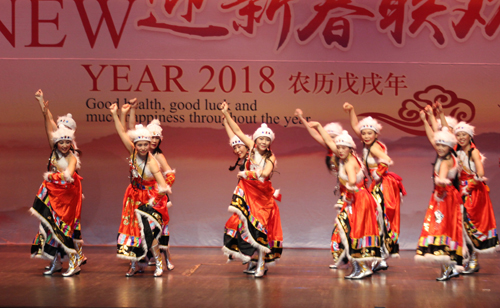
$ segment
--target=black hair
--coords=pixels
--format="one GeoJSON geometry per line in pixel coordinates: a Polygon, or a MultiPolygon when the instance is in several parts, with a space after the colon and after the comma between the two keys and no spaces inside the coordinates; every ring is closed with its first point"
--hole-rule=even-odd
{"type": "MultiPolygon", "coordinates": [[[[51,154],[50,154],[47,166],[47,170],[50,171],[51,160],[54,155],[55,155],[55,159],[58,160],[60,159],[57,149],[57,144],[59,141],[55,143],[54,143],[51,154]]],[[[70,147],[70,151],[73,153],[75,153],[75,152],[80,156],[82,155],[82,151],[78,149],[74,149],[73,144],[73,142],[70,147]]]]}
{"type": "Polygon", "coordinates": [[[154,155],[158,153],[162,154],[163,153],[161,149],[160,148],[160,147],[162,140],[160,137],[159,140],[157,147],[152,151],[153,156],[154,155]]]}
{"type": "Polygon", "coordinates": [[[240,171],[244,171],[245,167],[246,159],[247,159],[247,155],[243,158],[242,158],[238,157],[235,164],[234,165],[229,167],[229,171],[232,171],[235,170],[238,166],[240,171]],[[240,163],[241,162],[239,161],[243,159],[243,161],[244,162],[240,163]]]}

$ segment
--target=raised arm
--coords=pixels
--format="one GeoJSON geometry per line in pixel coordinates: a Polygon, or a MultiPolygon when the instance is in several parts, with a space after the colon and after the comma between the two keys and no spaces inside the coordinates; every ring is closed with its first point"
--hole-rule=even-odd
{"type": "Polygon", "coordinates": [[[53,131],[57,130],[57,125],[53,119],[53,117],[49,109],[48,108],[48,100],[46,103],[44,100],[43,93],[41,89],[40,89],[35,93],[35,97],[38,102],[39,102],[42,112],[44,115],[44,117],[47,116],[47,119],[50,123],[53,131]]]}
{"type": "Polygon", "coordinates": [[[116,104],[112,104],[110,107],[110,111],[112,115],[115,125],[115,127],[124,145],[129,152],[131,155],[135,149],[133,142],[130,139],[125,131],[117,114],[118,108],[116,104]]]}
{"type": "Polygon", "coordinates": [[[348,113],[349,115],[350,123],[353,130],[358,137],[361,138],[361,134],[357,126],[358,126],[358,119],[353,106],[350,104],[346,102],[343,106],[344,111],[348,113]]]}
{"type": "Polygon", "coordinates": [[[436,149],[436,145],[434,139],[434,133],[432,129],[426,119],[426,115],[423,109],[420,112],[420,117],[424,125],[424,128],[429,141],[434,148],[436,149]]]}
{"type": "Polygon", "coordinates": [[[130,129],[135,129],[136,121],[136,117],[135,115],[138,104],[136,98],[135,98],[129,101],[130,107],[129,128],[130,129]]]}
{"type": "Polygon", "coordinates": [[[317,132],[320,136],[327,147],[337,156],[338,156],[338,151],[335,143],[330,136],[326,131],[321,125],[320,123],[315,121],[310,121],[309,124],[310,129],[313,129],[317,131],[317,132]]]}
{"type": "MultiPolygon", "coordinates": [[[[439,130],[438,124],[437,123],[435,115],[434,117],[434,112],[430,112],[428,111],[430,106],[426,106],[424,109],[428,117],[428,121],[433,131],[436,132],[439,130]]],[[[436,111],[436,113],[439,117],[440,112],[436,106],[437,102],[436,104],[432,106],[433,107],[429,109],[432,111],[436,111]]]]}
{"type": "Polygon", "coordinates": [[[234,133],[234,134],[238,136],[243,143],[250,149],[252,149],[254,145],[254,141],[246,136],[241,130],[237,124],[233,120],[228,112],[228,106],[225,100],[222,105],[222,112],[226,119],[229,126],[234,133]]]}
{"type": "Polygon", "coordinates": [[[223,116],[223,125],[225,128],[227,134],[229,138],[230,141],[235,135],[231,128],[230,127],[227,120],[225,116],[223,116]]]}
{"type": "Polygon", "coordinates": [[[303,113],[301,109],[296,109],[295,114],[295,116],[299,117],[302,123],[309,133],[314,140],[315,140],[326,149],[330,148],[326,145],[326,144],[324,140],[317,130],[310,127],[308,122],[303,117],[303,113]]]}
{"type": "Polygon", "coordinates": [[[52,149],[54,146],[53,138],[53,134],[54,130],[53,129],[52,124],[47,113],[48,109],[48,101],[44,101],[46,102],[43,102],[44,107],[43,109],[44,123],[46,134],[49,144],[50,148],[52,149]]]}
{"type": "MultiPolygon", "coordinates": [[[[121,109],[121,113],[120,122],[123,128],[125,128],[127,126],[126,123],[126,118],[127,114],[131,108],[132,107],[128,104],[124,104],[121,109]]],[[[132,129],[134,128],[129,128],[132,129]]],[[[135,129],[135,126],[134,127],[135,129]]]]}
{"type": "Polygon", "coordinates": [[[448,127],[450,132],[453,132],[453,128],[449,126],[449,125],[447,122],[444,111],[443,112],[442,106],[440,102],[436,102],[435,105],[435,107],[437,111],[438,115],[440,118],[441,122],[441,126],[444,127],[448,127]]]}

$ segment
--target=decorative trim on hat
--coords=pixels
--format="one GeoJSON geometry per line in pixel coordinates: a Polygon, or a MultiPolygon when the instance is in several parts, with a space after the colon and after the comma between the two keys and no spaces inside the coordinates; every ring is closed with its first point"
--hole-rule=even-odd
{"type": "Polygon", "coordinates": [[[381,133],[380,132],[382,128],[382,125],[378,123],[378,121],[369,116],[360,121],[357,126],[360,132],[363,130],[367,129],[372,130],[377,133],[381,133]]]}
{"type": "Polygon", "coordinates": [[[74,131],[76,131],[77,126],[75,121],[72,117],[72,114],[68,113],[66,116],[62,116],[58,117],[57,122],[57,127],[64,126],[74,131]]]}
{"type": "Polygon", "coordinates": [[[162,140],[163,140],[161,123],[160,122],[158,119],[154,119],[147,125],[147,129],[151,132],[152,137],[158,137],[162,140]]]}
{"type": "Polygon", "coordinates": [[[457,144],[457,140],[454,134],[453,134],[449,131],[448,127],[443,127],[441,131],[436,132],[434,135],[434,142],[437,144],[441,144],[449,146],[450,148],[454,148],[457,144]]]}
{"type": "Polygon", "coordinates": [[[458,132],[464,132],[468,134],[472,137],[474,136],[474,133],[475,127],[465,122],[462,121],[460,122],[454,126],[454,132],[455,136],[458,132]]]}
{"type": "Polygon", "coordinates": [[[74,137],[74,130],[72,130],[63,125],[61,125],[56,131],[52,133],[52,140],[54,143],[54,144],[60,141],[64,140],[73,141],[74,137]]]}
{"type": "Polygon", "coordinates": [[[260,127],[254,132],[253,136],[253,140],[255,140],[260,137],[267,137],[271,139],[271,143],[274,141],[275,137],[275,135],[273,131],[268,127],[266,123],[262,123],[260,127]]]}
{"type": "Polygon", "coordinates": [[[324,126],[325,131],[333,138],[334,138],[339,135],[342,134],[343,129],[341,125],[339,123],[335,122],[331,122],[324,126]]]}
{"type": "Polygon", "coordinates": [[[352,138],[346,130],[343,130],[341,134],[336,137],[335,137],[334,141],[337,146],[341,145],[346,146],[352,148],[356,148],[356,146],[352,138]]]}
{"type": "Polygon", "coordinates": [[[131,140],[132,140],[134,144],[139,141],[146,141],[151,142],[151,132],[147,129],[141,124],[137,124],[134,130],[129,130],[127,133],[131,140]]]}

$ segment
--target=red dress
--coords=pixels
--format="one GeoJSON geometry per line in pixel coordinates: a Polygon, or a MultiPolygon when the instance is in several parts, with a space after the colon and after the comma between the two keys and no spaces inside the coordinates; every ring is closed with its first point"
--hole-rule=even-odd
{"type": "MultiPolygon", "coordinates": [[[[275,190],[268,178],[259,178],[259,180],[253,180],[241,179],[235,189],[229,211],[237,214],[241,222],[240,233],[241,241],[238,241],[238,248],[244,261],[249,261],[251,257],[257,249],[266,253],[265,261],[270,262],[280,258],[282,253],[283,238],[279,208],[276,203],[274,194],[275,190]]],[[[246,170],[254,171],[264,169],[266,162],[257,151],[253,156],[249,158],[246,163],[246,170]]]]}
{"type": "Polygon", "coordinates": [[[350,260],[361,261],[375,261],[381,259],[379,228],[377,218],[377,206],[376,202],[365,186],[365,177],[363,171],[363,167],[359,159],[355,158],[362,169],[356,174],[356,188],[353,193],[346,188],[348,179],[343,162],[340,162],[339,169],[339,177],[342,191],[344,191],[344,204],[342,209],[336,220],[337,227],[332,237],[332,249],[337,266],[346,258],[350,260]],[[350,194],[353,194],[351,203],[348,202],[350,194]]]}
{"type": "Polygon", "coordinates": [[[434,192],[430,199],[429,205],[425,216],[423,225],[416,252],[415,261],[422,262],[440,263],[446,265],[462,265],[464,252],[462,208],[462,200],[458,191],[451,182],[455,177],[458,171],[458,166],[457,161],[452,154],[453,164],[453,168],[448,171],[447,179],[439,179],[438,174],[442,161],[441,157],[437,159],[434,170],[435,186],[434,192]],[[438,197],[442,194],[442,198],[438,197]]]}
{"type": "Polygon", "coordinates": [[[464,227],[468,236],[468,244],[473,247],[474,251],[481,252],[494,252],[496,247],[500,247],[496,229],[496,222],[489,194],[489,188],[484,182],[479,180],[475,177],[476,171],[476,167],[474,163],[465,152],[461,150],[457,152],[460,168],[460,188],[464,202],[464,227]]]}
{"type": "Polygon", "coordinates": [[[48,259],[53,259],[60,251],[59,246],[68,254],[76,253],[74,242],[75,230],[77,226],[79,227],[79,220],[81,215],[82,195],[81,177],[75,171],[72,176],[70,181],[67,181],[64,173],[68,165],[66,158],[57,150],[58,160],[53,153],[49,163],[49,169],[42,184],[39,189],[30,212],[38,218],[41,222],[38,233],[33,241],[31,249],[32,257],[38,257],[48,259]],[[52,180],[47,179],[49,174],[52,176],[52,180]]]}
{"type": "MultiPolygon", "coordinates": [[[[373,157],[367,154],[368,148],[363,148],[363,155],[365,163],[369,168],[372,181],[369,190],[374,197],[378,204],[380,204],[383,223],[381,223],[383,242],[384,247],[389,254],[399,254],[400,223],[400,208],[402,201],[402,196],[407,195],[402,182],[402,178],[392,172],[388,172],[388,167],[390,163],[373,157]]],[[[387,148],[381,141],[376,141],[381,147],[383,151],[387,154],[387,148]]]]}
{"type": "Polygon", "coordinates": [[[151,247],[154,239],[158,239],[161,235],[164,222],[169,220],[167,205],[168,199],[166,195],[156,206],[150,206],[151,202],[158,194],[158,185],[145,162],[136,156],[134,160],[130,159],[130,167],[132,179],[132,183],[127,187],[123,201],[122,216],[117,238],[117,257],[137,261],[145,257],[147,252],[151,247]]]}

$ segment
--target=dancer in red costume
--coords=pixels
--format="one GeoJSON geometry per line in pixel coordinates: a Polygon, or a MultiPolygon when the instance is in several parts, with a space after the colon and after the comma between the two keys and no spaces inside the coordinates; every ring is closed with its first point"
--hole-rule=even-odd
{"type": "MultiPolygon", "coordinates": [[[[156,119],[151,121],[147,126],[147,129],[152,133],[151,142],[151,147],[150,152],[157,161],[165,181],[168,186],[172,187],[175,181],[175,170],[172,169],[168,163],[164,154],[160,147],[163,140],[162,129],[160,121],[156,119]]],[[[164,215],[163,220],[162,230],[158,241],[160,250],[165,258],[165,262],[168,270],[173,270],[174,266],[171,260],[169,246],[169,239],[170,235],[168,226],[169,222],[169,215],[164,215]]],[[[138,104],[136,97],[128,102],[130,103],[122,105],[122,110],[121,123],[123,127],[126,127],[127,114],[130,110],[129,125],[129,130],[135,130],[136,118],[135,114],[138,104]]],[[[162,264],[161,260],[157,260],[152,254],[150,249],[148,253],[149,262],[148,265],[156,266],[158,262],[162,264]]],[[[167,194],[167,209],[171,207],[172,203],[169,196],[167,194]]]]}
{"type": "Polygon", "coordinates": [[[457,182],[457,175],[459,167],[457,158],[453,149],[457,142],[455,136],[445,126],[441,131],[434,133],[427,121],[423,109],[419,114],[423,122],[428,139],[438,154],[434,167],[434,191],[431,197],[424,221],[416,252],[415,261],[436,264],[440,264],[442,269],[441,276],[436,279],[440,281],[446,281],[453,277],[459,276],[459,272],[463,270],[462,264],[463,258],[467,253],[467,249],[464,245],[462,201],[459,193],[453,182],[457,182]]]}
{"type": "Polygon", "coordinates": [[[170,187],[166,183],[160,171],[159,164],[150,152],[151,132],[141,125],[136,125],[136,129],[126,133],[117,114],[117,107],[114,103],[110,108],[117,132],[130,155],[130,177],[131,183],[127,188],[123,202],[122,217],[117,240],[117,256],[131,261],[131,266],[126,275],[130,277],[142,270],[147,264],[145,260],[146,254],[149,249],[157,261],[154,277],[162,276],[163,271],[158,240],[161,234],[164,216],[168,220],[167,199],[166,193],[170,191],[170,187]]]}
{"type": "Polygon", "coordinates": [[[459,181],[460,179],[460,189],[464,203],[464,227],[468,236],[466,237],[468,248],[471,253],[470,261],[464,264],[464,270],[461,274],[472,274],[479,271],[480,267],[478,261],[478,253],[489,253],[498,251],[499,245],[499,240],[497,234],[495,217],[489,195],[489,188],[485,182],[483,162],[485,158],[476,147],[473,141],[474,131],[474,127],[464,122],[460,122],[453,128],[458,141],[457,154],[459,160],[460,170],[459,181]]]}
{"type": "MultiPolygon", "coordinates": [[[[316,129],[310,127],[308,121],[303,117],[303,113],[301,109],[296,109],[295,114],[298,117],[313,139],[326,149],[327,153],[325,161],[328,169],[337,179],[337,182],[333,194],[339,197],[335,205],[336,210],[335,217],[339,214],[344,204],[342,200],[343,195],[340,191],[340,188],[338,176],[338,156],[330,149],[316,129]]],[[[348,259],[340,260],[339,259],[341,252],[337,244],[338,242],[338,229],[336,224],[334,224],[331,240],[331,252],[334,263],[328,266],[332,269],[337,269],[341,260],[345,264],[347,264],[348,259]]],[[[341,124],[333,122],[325,125],[324,129],[332,139],[341,134],[343,130],[341,124]]]]}
{"type": "Polygon", "coordinates": [[[74,131],[61,124],[54,132],[55,124],[49,115],[48,102],[43,101],[43,94],[40,89],[36,94],[41,106],[45,121],[45,129],[52,152],[49,159],[48,170],[44,175],[44,180],[38,192],[30,212],[41,220],[39,231],[33,242],[31,249],[32,257],[38,257],[51,260],[51,264],[46,269],[43,275],[51,275],[62,270],[61,256],[66,252],[69,256],[69,268],[62,276],[67,277],[79,274],[81,264],[78,252],[81,251],[81,235],[79,231],[79,221],[81,213],[82,197],[81,178],[76,171],[81,167],[77,152],[74,147],[74,131]]]}
{"type": "Polygon", "coordinates": [[[336,220],[337,231],[332,238],[338,255],[337,265],[346,257],[353,265],[353,271],[344,278],[348,279],[360,279],[373,275],[370,264],[381,260],[379,229],[376,210],[377,205],[373,197],[366,188],[365,181],[364,167],[354,150],[356,146],[350,135],[345,130],[333,140],[322,126],[317,122],[309,122],[310,126],[318,131],[328,146],[339,159],[338,163],[339,169],[338,175],[343,195],[343,207],[336,220]]]}
{"type": "Polygon", "coordinates": [[[274,140],[274,133],[263,123],[260,128],[256,130],[252,138],[247,137],[229,115],[227,102],[223,102],[222,111],[231,129],[250,150],[249,156],[245,166],[245,170],[238,173],[240,180],[235,190],[229,211],[237,214],[242,222],[242,231],[241,236],[244,242],[250,243],[251,248],[241,252],[242,262],[249,262],[254,253],[258,253],[258,263],[254,276],[258,278],[264,276],[267,271],[265,263],[279,259],[282,252],[282,244],[283,240],[279,210],[274,198],[280,193],[272,187],[270,179],[277,160],[270,149],[271,144],[274,140]]]}
{"type": "Polygon", "coordinates": [[[354,108],[351,104],[345,103],[343,106],[344,110],[349,113],[351,125],[355,133],[363,142],[363,162],[367,169],[372,180],[369,190],[381,208],[379,215],[379,222],[381,231],[382,241],[381,252],[383,259],[379,262],[372,264],[372,271],[386,270],[388,267],[387,260],[389,256],[399,256],[400,221],[400,208],[402,201],[402,197],[406,194],[401,177],[394,173],[388,171],[389,167],[394,163],[388,155],[387,146],[378,140],[382,126],[374,119],[370,117],[365,118],[359,122],[358,121],[354,108]]]}
{"type": "MultiPolygon", "coordinates": [[[[242,229],[243,224],[236,213],[233,213],[226,223],[224,231],[224,245],[221,249],[227,257],[228,255],[228,261],[234,259],[234,258],[245,259],[245,254],[253,254],[253,247],[249,243],[244,241],[241,235],[243,231],[242,229]]],[[[249,148],[233,133],[225,117],[223,117],[223,124],[229,139],[229,144],[232,148],[234,153],[237,157],[236,164],[228,169],[232,171],[238,168],[238,172],[245,171],[245,165],[247,161],[249,148]]],[[[253,261],[249,261],[247,267],[243,272],[247,274],[255,274],[257,262],[253,261]]],[[[246,137],[250,138],[252,137],[248,136],[246,137]]]]}

